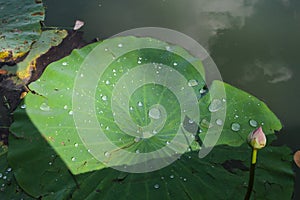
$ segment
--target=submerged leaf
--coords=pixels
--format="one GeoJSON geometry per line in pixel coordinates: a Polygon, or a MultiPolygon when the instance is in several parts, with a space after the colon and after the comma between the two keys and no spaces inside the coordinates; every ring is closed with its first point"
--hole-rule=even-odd
{"type": "Polygon", "coordinates": [[[0,41],[0,62],[13,62],[20,57],[24,56],[30,49],[30,47],[34,41],[35,41],[40,37],[41,31],[40,21],[44,21],[44,8],[41,1],[27,0],[5,0],[0,2],[0,41]]]}
{"type": "Polygon", "coordinates": [[[36,67],[36,61],[39,57],[47,52],[51,47],[59,45],[62,41],[67,35],[67,31],[65,30],[47,30],[49,31],[44,31],[38,41],[33,44],[29,53],[23,61],[17,64],[17,76],[25,83],[27,83],[31,77],[32,73],[35,71],[36,67]]]}

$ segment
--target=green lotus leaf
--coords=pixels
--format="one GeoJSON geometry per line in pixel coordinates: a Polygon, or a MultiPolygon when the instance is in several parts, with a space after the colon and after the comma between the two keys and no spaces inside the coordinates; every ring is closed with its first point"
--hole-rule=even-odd
{"type": "Polygon", "coordinates": [[[217,144],[224,144],[232,146],[240,146],[247,140],[248,134],[260,126],[263,128],[264,133],[268,136],[268,143],[275,139],[273,132],[278,131],[282,128],[282,126],[279,120],[272,111],[268,108],[266,104],[255,97],[239,89],[220,81],[215,81],[213,85],[210,88],[210,93],[216,94],[213,99],[209,94],[200,99],[199,104],[201,112],[200,132],[199,136],[203,141],[208,132],[213,135],[219,133],[221,128],[222,133],[217,143],[217,144]],[[225,99],[221,93],[225,89],[226,97],[225,99]],[[222,116],[225,111],[227,113],[224,121],[222,116]]]}
{"type": "Polygon", "coordinates": [[[36,126],[46,138],[50,138],[49,142],[75,174],[98,169],[108,166],[120,166],[124,164],[139,164],[145,162],[142,157],[143,153],[152,152],[154,158],[168,158],[172,154],[185,152],[189,147],[198,148],[197,143],[193,141],[193,135],[184,129],[181,124],[187,117],[197,120],[199,90],[204,87],[205,83],[203,79],[203,68],[200,60],[193,57],[182,48],[175,46],[170,47],[167,43],[149,38],[124,37],[107,40],[100,43],[93,44],[79,50],[74,50],[70,56],[49,65],[39,80],[29,85],[30,89],[39,95],[31,93],[27,95],[25,102],[31,119],[36,126]],[[107,163],[94,165],[89,163],[93,158],[107,163]],[[94,120],[89,116],[90,110],[96,114],[94,120]],[[123,156],[125,152],[130,152],[129,157],[123,156]],[[99,82],[97,74],[102,73],[99,82]],[[166,47],[173,48],[169,52],[166,47]],[[93,67],[85,69],[86,65],[93,67]],[[191,84],[188,80],[192,80],[193,86],[191,84]],[[114,117],[117,117],[118,122],[115,121],[114,117]],[[101,52],[100,56],[92,54],[97,54],[101,52]],[[142,156],[134,158],[138,154],[142,156]],[[142,87],[138,86],[142,82],[142,87]],[[127,100],[127,105],[123,105],[127,100]],[[184,138],[188,136],[188,141],[184,138]],[[146,46],[149,48],[140,48],[146,46]],[[165,145],[170,143],[169,147],[165,145]],[[189,106],[192,101],[193,105],[189,106]]]}
{"type": "Polygon", "coordinates": [[[41,0],[26,0],[22,1],[14,0],[5,1],[5,0],[0,2],[0,58],[0,62],[9,62],[14,61],[18,58],[24,55],[29,51],[32,44],[35,41],[40,37],[41,31],[40,21],[44,21],[44,8],[41,0]]]}

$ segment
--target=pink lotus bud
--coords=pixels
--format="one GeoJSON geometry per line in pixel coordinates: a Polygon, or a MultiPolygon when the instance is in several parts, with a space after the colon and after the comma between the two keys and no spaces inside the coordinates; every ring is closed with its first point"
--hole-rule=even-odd
{"type": "Polygon", "coordinates": [[[294,157],[294,161],[299,168],[300,168],[300,150],[299,150],[295,152],[294,157]]]}
{"type": "Polygon", "coordinates": [[[259,149],[263,148],[266,144],[266,137],[262,129],[262,127],[260,127],[258,128],[249,134],[248,139],[248,143],[255,149],[259,149]]]}

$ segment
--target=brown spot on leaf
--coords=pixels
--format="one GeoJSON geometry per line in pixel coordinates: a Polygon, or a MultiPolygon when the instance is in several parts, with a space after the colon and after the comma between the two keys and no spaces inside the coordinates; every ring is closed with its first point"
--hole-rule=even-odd
{"type": "Polygon", "coordinates": [[[42,16],[44,15],[44,12],[37,12],[30,14],[33,16],[39,16],[37,15],[42,16]]]}
{"type": "Polygon", "coordinates": [[[300,150],[299,150],[295,152],[294,157],[294,161],[299,168],[300,168],[300,150]]]}
{"type": "Polygon", "coordinates": [[[8,71],[3,69],[0,69],[0,75],[4,75],[8,74],[8,71]]]}

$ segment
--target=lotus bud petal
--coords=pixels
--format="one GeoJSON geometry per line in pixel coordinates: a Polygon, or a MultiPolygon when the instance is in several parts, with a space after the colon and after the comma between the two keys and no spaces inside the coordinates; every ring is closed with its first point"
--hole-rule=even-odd
{"type": "Polygon", "coordinates": [[[295,152],[294,157],[294,161],[299,168],[300,168],[300,150],[299,150],[295,152]]]}
{"type": "Polygon", "coordinates": [[[262,127],[260,127],[258,128],[249,134],[248,138],[248,142],[252,148],[253,147],[255,149],[259,149],[263,148],[266,144],[266,137],[262,129],[262,127]]]}

